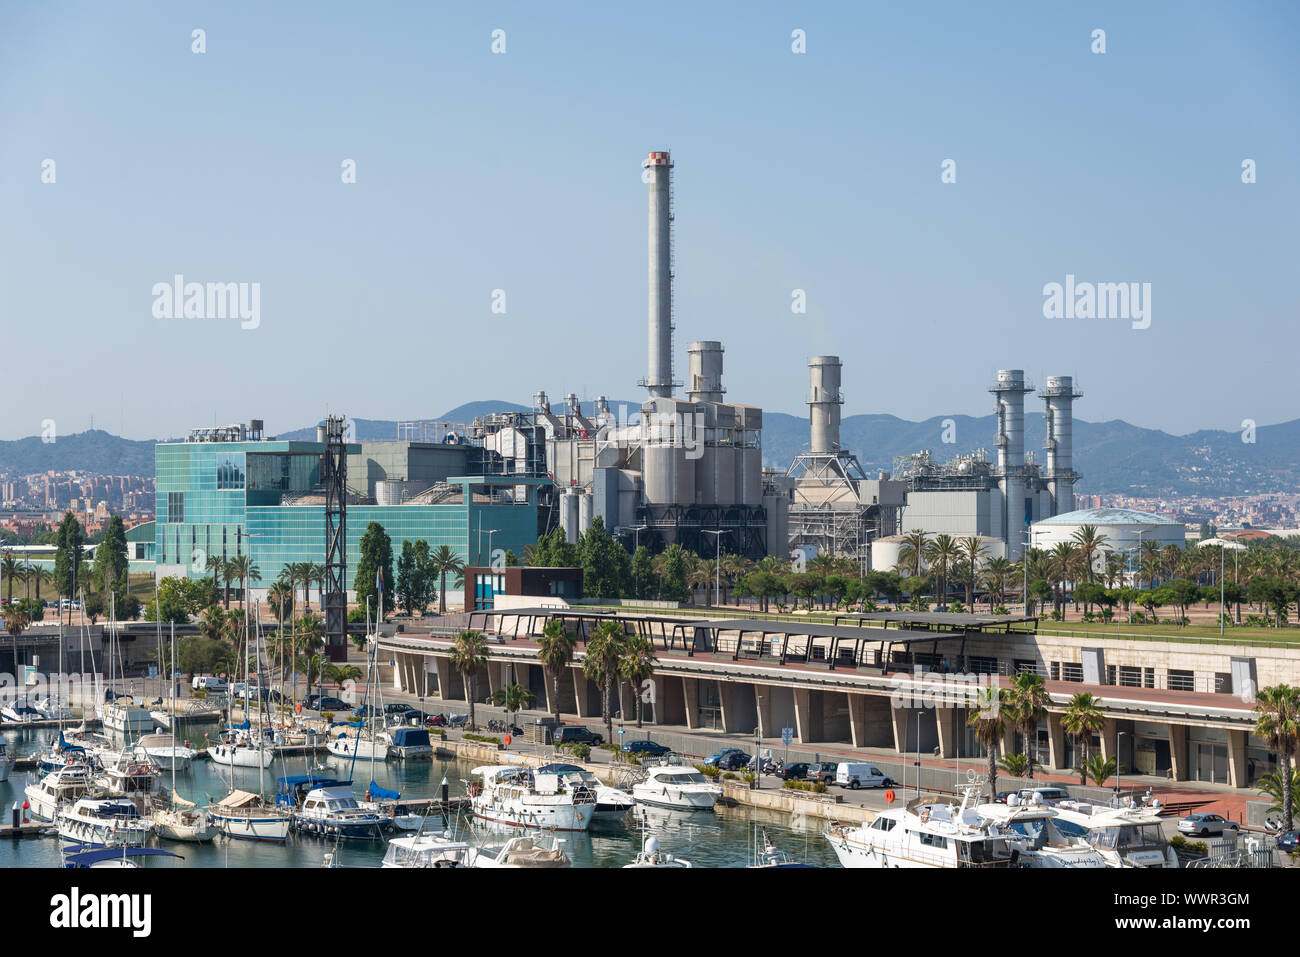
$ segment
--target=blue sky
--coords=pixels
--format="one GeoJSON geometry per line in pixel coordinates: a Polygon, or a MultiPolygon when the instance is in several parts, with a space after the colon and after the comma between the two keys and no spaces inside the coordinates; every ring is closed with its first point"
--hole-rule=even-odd
{"type": "Polygon", "coordinates": [[[808,355],[837,352],[844,360],[846,413],[887,412],[910,418],[991,410],[986,387],[999,367],[1024,367],[1035,384],[1048,374],[1073,374],[1085,393],[1075,413],[1177,431],[1300,418],[1294,379],[1300,235],[1300,7],[1292,3],[882,4],[320,4],[164,3],[6,4],[0,11],[0,279],[6,383],[0,439],[36,434],[47,417],[65,434],[95,425],[136,438],[176,435],[192,426],[263,416],[272,434],[314,422],[328,408],[364,418],[429,418],[472,398],[526,401],[534,390],[634,398],[646,364],[646,197],[639,164],[649,150],[671,149],[676,167],[677,377],[691,339],[724,340],[728,399],[802,415],[808,355]],[[1042,317],[1043,285],[1069,275],[1097,282],[1151,282],[1152,324],[1042,317]],[[181,273],[190,281],[261,283],[261,324],[154,318],[152,287],[181,273]],[[794,288],[807,291],[808,313],[791,314],[794,288]],[[507,314],[491,314],[492,290],[506,290],[507,314]],[[940,163],[956,160],[957,183],[940,183],[940,163]],[[1243,159],[1256,160],[1258,183],[1241,183],[1243,159]],[[357,183],[340,182],[342,160],[356,160],[357,183]],[[192,29],[206,30],[206,54],[191,53],[192,29]],[[807,54],[791,53],[793,29],[806,30],[807,54]],[[1089,51],[1095,28],[1106,30],[1106,54],[1089,51]],[[56,160],[56,183],[40,182],[44,159],[56,160]],[[506,54],[490,52],[496,28],[506,30],[506,54]]]}

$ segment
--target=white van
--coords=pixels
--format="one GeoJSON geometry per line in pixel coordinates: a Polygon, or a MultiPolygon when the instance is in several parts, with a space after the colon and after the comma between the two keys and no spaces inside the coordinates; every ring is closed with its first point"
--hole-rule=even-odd
{"type": "Polygon", "coordinates": [[[225,691],[227,688],[227,684],[222,678],[215,676],[209,676],[195,675],[192,680],[192,690],[225,691]]]}
{"type": "Polygon", "coordinates": [[[895,782],[873,765],[862,763],[851,763],[847,762],[838,764],[835,780],[835,785],[857,789],[861,787],[893,787],[895,782]]]}

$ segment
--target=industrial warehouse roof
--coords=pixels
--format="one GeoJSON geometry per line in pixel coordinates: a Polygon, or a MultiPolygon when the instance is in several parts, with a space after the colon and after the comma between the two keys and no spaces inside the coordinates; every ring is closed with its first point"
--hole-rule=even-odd
{"type": "Polygon", "coordinates": [[[1184,523],[1157,514],[1124,508],[1107,508],[1103,507],[1079,510],[1061,514],[1037,521],[1034,526],[1100,524],[1115,525],[1159,525],[1180,526],[1184,523]]]}

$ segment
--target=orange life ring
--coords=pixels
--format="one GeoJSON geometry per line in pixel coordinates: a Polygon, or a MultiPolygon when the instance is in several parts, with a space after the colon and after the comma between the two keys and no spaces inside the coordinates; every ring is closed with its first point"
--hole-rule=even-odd
{"type": "Polygon", "coordinates": [[[892,789],[888,789],[885,793],[886,802],[890,804],[894,803],[896,798],[895,793],[892,789]]]}

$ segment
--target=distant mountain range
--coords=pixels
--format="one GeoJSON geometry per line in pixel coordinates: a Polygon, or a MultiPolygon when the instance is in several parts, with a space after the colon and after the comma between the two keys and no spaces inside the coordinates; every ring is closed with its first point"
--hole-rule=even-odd
{"type": "MultiPolygon", "coordinates": [[[[1134,426],[1120,420],[1100,423],[1074,420],[1074,468],[1083,475],[1078,492],[1162,496],[1247,494],[1300,487],[1300,420],[1257,428],[1253,442],[1243,442],[1240,432],[1205,430],[1182,436],[1134,426]]],[[[957,415],[914,422],[883,413],[845,416],[841,428],[842,441],[857,453],[867,473],[892,469],[896,456],[929,449],[937,462],[984,447],[995,458],[996,416],[973,417],[957,415]],[[952,443],[941,440],[951,419],[952,443]]],[[[98,429],[45,441],[37,437],[0,442],[0,472],[22,475],[49,470],[82,470],[104,474],[153,476],[153,442],[123,439],[98,429]]],[[[763,434],[765,464],[784,468],[808,444],[808,420],[783,413],[766,413],[763,434]]],[[[526,406],[500,401],[478,401],[459,406],[431,421],[465,424],[490,411],[528,411],[526,406]]],[[[396,421],[353,419],[356,440],[389,440],[397,438],[396,421]]],[[[1042,413],[1026,412],[1026,447],[1042,462],[1045,431],[1042,413]]],[[[316,428],[312,426],[277,435],[280,439],[313,440],[316,428]]],[[[634,414],[640,401],[610,401],[617,415],[623,405],[634,414]]],[[[591,413],[591,403],[583,403],[584,412],[591,413]]]]}

